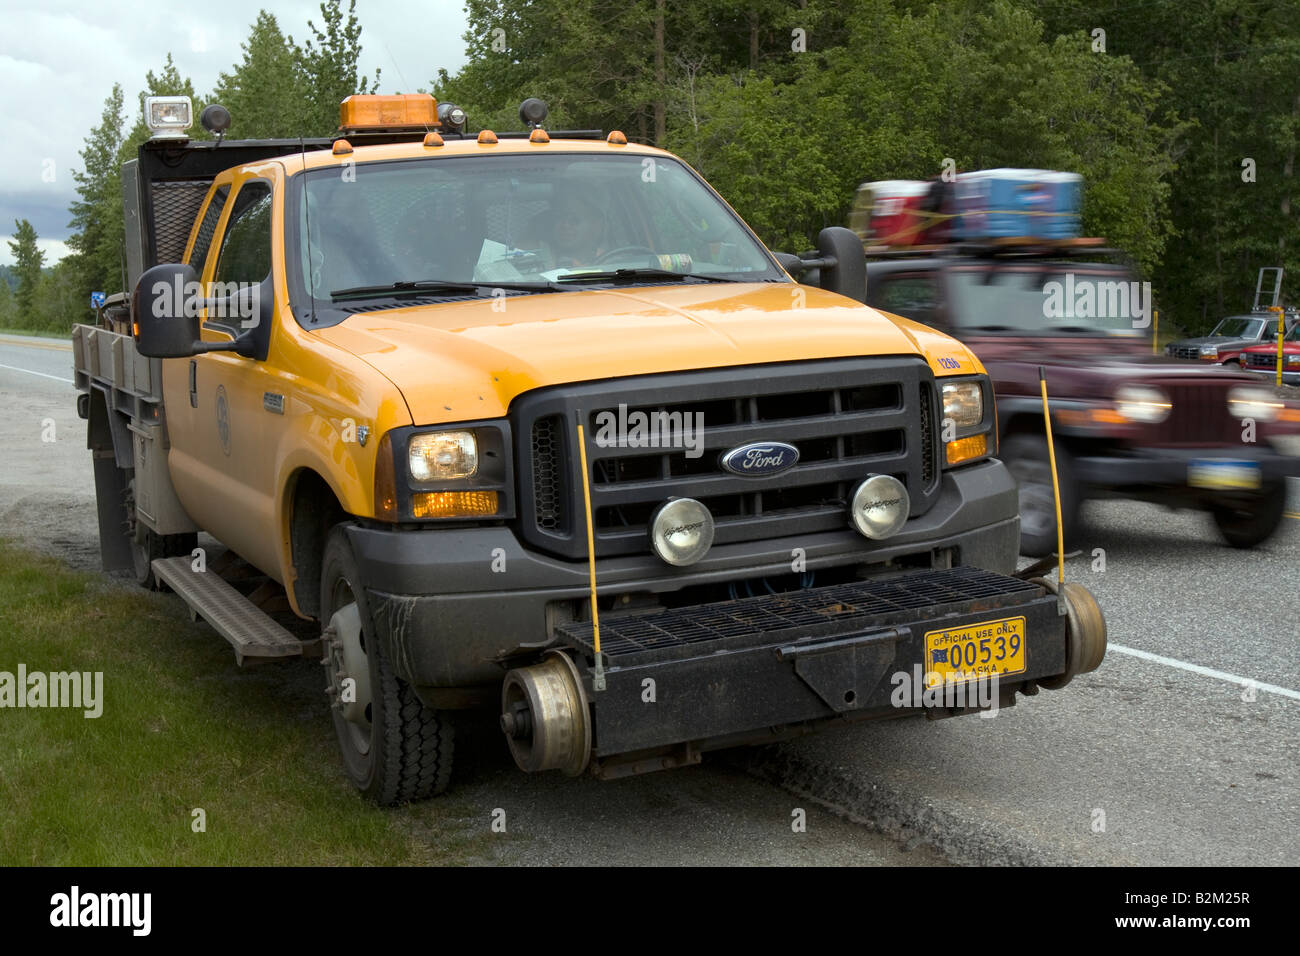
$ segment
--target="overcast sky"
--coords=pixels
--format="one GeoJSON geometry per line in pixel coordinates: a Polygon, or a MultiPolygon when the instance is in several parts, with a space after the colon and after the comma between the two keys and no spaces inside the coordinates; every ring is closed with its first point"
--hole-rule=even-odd
{"type": "MultiPolygon", "coordinates": [[[[242,60],[241,46],[260,8],[272,9],[282,30],[300,44],[308,36],[307,19],[322,25],[318,2],[235,0],[215,2],[136,0],[23,0],[0,0],[0,121],[6,147],[0,151],[0,264],[13,264],[8,244],[17,218],[32,221],[49,265],[63,256],[68,235],[68,205],[75,196],[72,172],[81,168],[80,151],[89,132],[97,123],[114,81],[123,84],[128,126],[135,121],[147,71],[160,72],[168,51],[200,95],[212,90],[219,74],[242,60]]],[[[361,70],[366,76],[381,68],[381,92],[413,92],[430,86],[439,66],[455,73],[465,61],[463,0],[357,0],[356,13],[363,28],[361,70]]]]}

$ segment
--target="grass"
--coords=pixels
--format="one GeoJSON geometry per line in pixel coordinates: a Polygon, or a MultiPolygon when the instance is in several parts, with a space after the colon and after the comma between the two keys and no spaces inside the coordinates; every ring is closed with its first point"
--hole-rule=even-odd
{"type": "Polygon", "coordinates": [[[21,662],[29,672],[103,672],[103,716],[88,720],[80,709],[0,709],[0,865],[231,865],[460,864],[490,858],[484,826],[469,823],[474,812],[446,798],[399,810],[379,810],[360,800],[344,776],[316,662],[283,662],[238,669],[228,644],[203,624],[192,624],[178,597],[129,589],[110,579],[78,572],[0,541],[0,670],[15,674],[21,662]],[[206,833],[192,831],[196,807],[206,812],[206,833]]]}

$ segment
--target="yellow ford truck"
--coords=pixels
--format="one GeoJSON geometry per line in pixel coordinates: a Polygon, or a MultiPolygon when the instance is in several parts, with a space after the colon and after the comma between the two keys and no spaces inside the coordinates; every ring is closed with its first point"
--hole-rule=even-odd
{"type": "Polygon", "coordinates": [[[367,797],[386,805],[438,794],[450,781],[456,711],[492,707],[519,767],[609,777],[688,764],[710,749],[779,740],[829,725],[909,714],[939,717],[997,708],[1098,666],[1105,648],[1105,624],[1086,589],[1016,574],[1017,487],[996,455],[996,415],[988,375],[970,350],[925,326],[866,308],[863,247],[848,230],[829,228],[801,258],[771,253],[696,172],[669,153],[595,131],[546,131],[540,100],[521,106],[522,133],[466,132],[463,110],[423,95],[345,99],[337,136],[315,140],[228,140],[229,112],[211,105],[200,119],[216,140],[189,141],[189,100],[153,97],[145,107],[154,136],[123,169],[129,289],[74,333],[76,377],[94,461],[104,567],[133,570],[142,585],[169,588],[233,645],[239,662],[319,657],[348,776],[367,797]],[[209,562],[203,533],[226,547],[225,559],[209,562]]]}

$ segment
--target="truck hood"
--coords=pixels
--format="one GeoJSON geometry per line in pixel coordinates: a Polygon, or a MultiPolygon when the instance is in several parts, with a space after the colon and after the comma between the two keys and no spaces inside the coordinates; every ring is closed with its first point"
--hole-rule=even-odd
{"type": "Polygon", "coordinates": [[[354,354],[384,374],[403,394],[415,424],[477,420],[503,416],[515,396],[535,388],[571,382],[694,369],[868,355],[923,356],[937,375],[984,371],[970,351],[951,338],[823,290],[781,283],[716,284],[666,287],[588,290],[435,304],[360,313],[314,334],[354,354]]]}
{"type": "Polygon", "coordinates": [[[1201,337],[1184,339],[1169,343],[1173,347],[1198,347],[1204,345],[1213,345],[1219,348],[1237,348],[1258,344],[1259,339],[1246,339],[1227,336],[1203,336],[1201,337]]]}

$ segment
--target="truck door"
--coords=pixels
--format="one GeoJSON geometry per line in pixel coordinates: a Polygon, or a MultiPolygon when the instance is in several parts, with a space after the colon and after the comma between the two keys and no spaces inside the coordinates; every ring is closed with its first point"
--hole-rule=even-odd
{"type": "Polygon", "coordinates": [[[283,393],[269,360],[274,328],[272,261],[274,185],[264,179],[237,179],[226,205],[230,208],[212,241],[201,279],[210,294],[204,311],[201,336],[204,341],[228,341],[244,333],[250,334],[257,345],[257,357],[244,357],[231,352],[208,353],[173,363],[185,367],[183,379],[174,368],[166,381],[172,472],[186,509],[203,528],[263,571],[279,579],[274,513],[275,424],[282,421],[283,405],[275,401],[283,393]]]}

